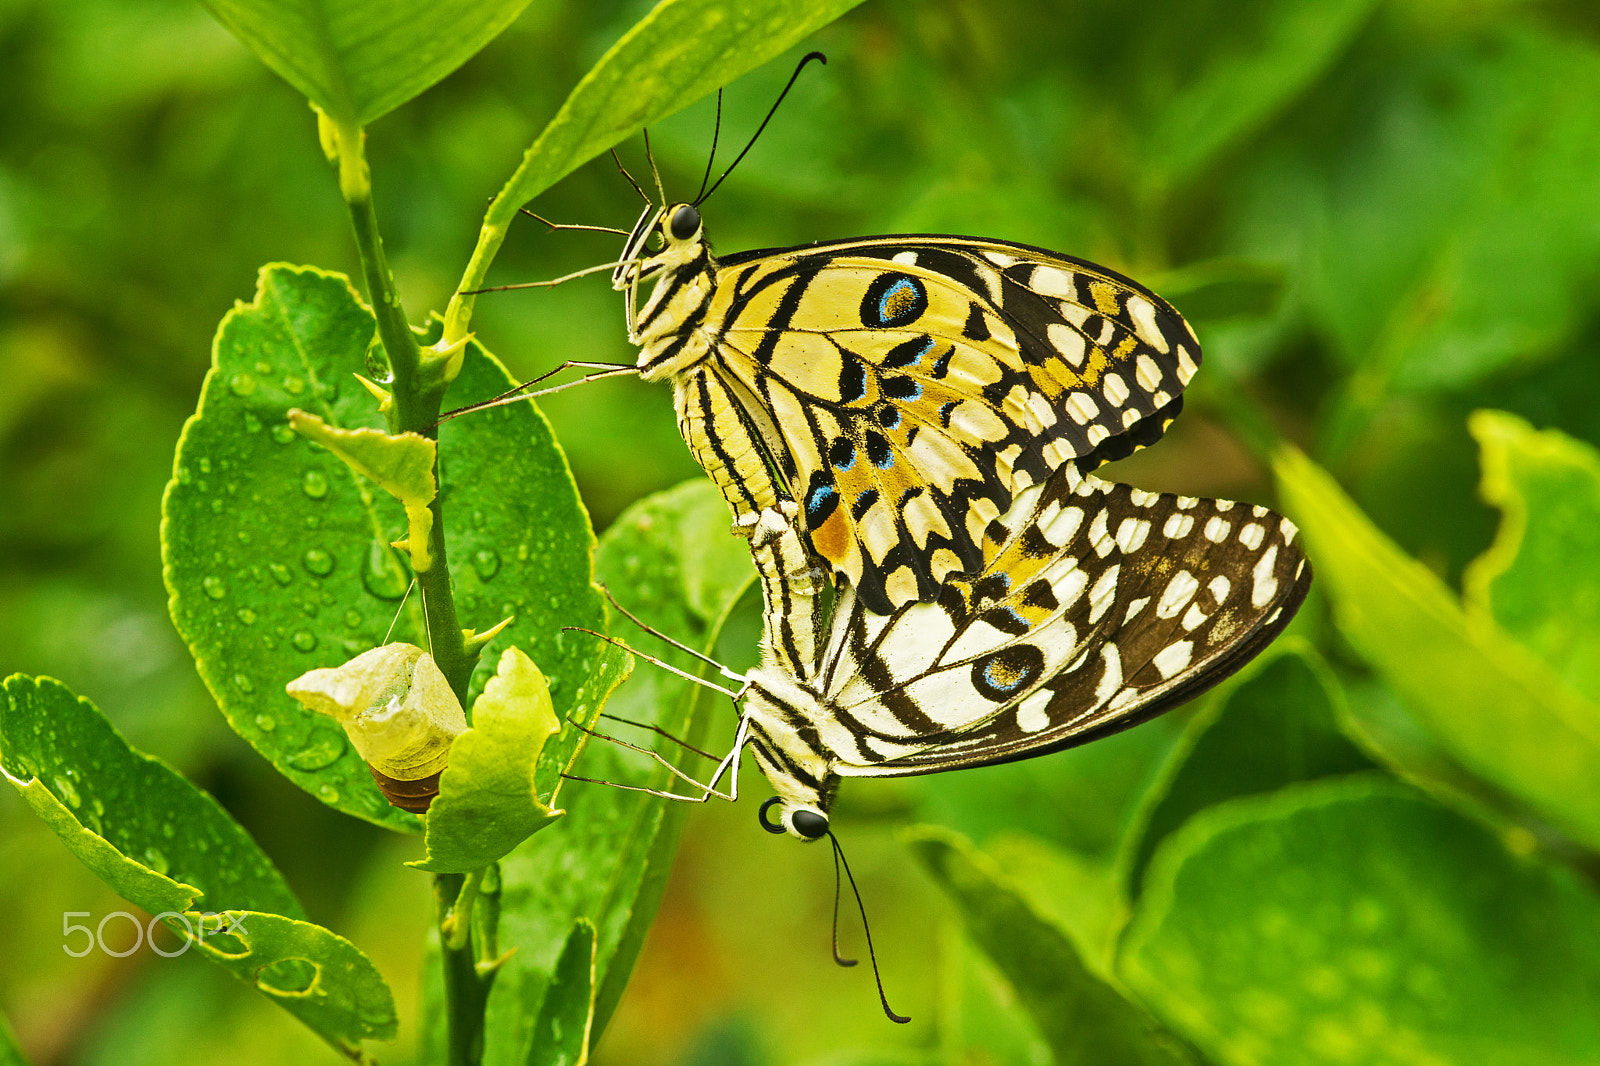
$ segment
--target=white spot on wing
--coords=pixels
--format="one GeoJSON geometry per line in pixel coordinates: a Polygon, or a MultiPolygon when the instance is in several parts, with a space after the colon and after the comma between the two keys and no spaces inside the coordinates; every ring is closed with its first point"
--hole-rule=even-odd
{"type": "Polygon", "coordinates": [[[907,250],[896,254],[892,257],[892,261],[896,263],[908,266],[916,265],[917,261],[917,253],[911,250],[907,250]]]}
{"type": "Polygon", "coordinates": [[[1197,603],[1191,603],[1180,623],[1184,631],[1192,631],[1207,619],[1207,615],[1201,612],[1197,603]]]}
{"type": "Polygon", "coordinates": [[[1103,617],[1113,602],[1119,573],[1120,565],[1111,565],[1097,580],[1090,592],[1090,607],[1089,622],[1094,625],[1103,617]]]}
{"type": "Polygon", "coordinates": [[[1164,527],[1163,532],[1166,537],[1176,539],[1186,537],[1190,532],[1194,524],[1194,518],[1189,515],[1178,513],[1170,515],[1164,527]]]}
{"type": "Polygon", "coordinates": [[[1058,514],[1051,515],[1048,521],[1041,520],[1039,527],[1041,532],[1049,542],[1058,547],[1064,546],[1075,536],[1084,516],[1084,510],[1079,507],[1067,507],[1059,510],[1058,514]]]}
{"type": "Polygon", "coordinates": [[[1075,285],[1071,274],[1058,268],[1046,265],[1035,266],[1030,279],[1029,288],[1042,295],[1071,300],[1076,300],[1075,285]]]}
{"type": "Polygon", "coordinates": [[[1041,688],[1023,700],[1017,708],[1016,717],[1018,728],[1025,733],[1036,733],[1045,729],[1049,724],[1047,709],[1054,692],[1046,688],[1041,688]]]}
{"type": "Polygon", "coordinates": [[[1017,257],[996,251],[985,249],[980,253],[983,257],[1001,269],[1011,266],[1020,261],[1017,257]]]}
{"type": "Polygon", "coordinates": [[[1120,524],[1115,538],[1118,545],[1124,553],[1133,553],[1143,546],[1150,530],[1151,524],[1148,520],[1127,518],[1120,524]]]}
{"type": "Polygon", "coordinates": [[[1051,322],[1047,328],[1047,337],[1051,345],[1075,368],[1083,367],[1087,342],[1082,334],[1069,326],[1051,322]]]}
{"type": "Polygon", "coordinates": [[[1187,349],[1180,345],[1177,350],[1179,358],[1178,371],[1178,377],[1181,384],[1187,385],[1195,373],[1197,368],[1187,349]]]}
{"type": "Polygon", "coordinates": [[[1096,688],[1094,701],[1096,705],[1104,703],[1112,697],[1122,685],[1123,678],[1119,647],[1113,642],[1109,642],[1102,647],[1102,658],[1104,665],[1104,671],[1096,688]]]}
{"type": "Polygon", "coordinates": [[[1277,580],[1273,572],[1279,547],[1275,545],[1261,556],[1253,570],[1252,606],[1259,609],[1272,600],[1277,590],[1277,580]]]}
{"type": "Polygon", "coordinates": [[[1157,617],[1164,619],[1170,619],[1176,616],[1191,600],[1200,587],[1197,579],[1186,569],[1174,575],[1163,592],[1157,606],[1157,617]]]}
{"type": "Polygon", "coordinates": [[[1151,660],[1164,679],[1169,679],[1188,667],[1192,657],[1193,645],[1192,641],[1185,640],[1176,642],[1165,648],[1151,660]]]}
{"type": "Polygon", "coordinates": [[[1130,294],[1126,301],[1126,308],[1140,339],[1163,354],[1168,352],[1169,346],[1156,324],[1154,306],[1148,299],[1136,294],[1130,294]]]}
{"type": "Polygon", "coordinates": [[[1124,619],[1125,624],[1132,619],[1144,609],[1150,602],[1150,597],[1141,597],[1130,602],[1126,611],[1124,619]]]}
{"type": "Polygon", "coordinates": [[[1216,602],[1220,605],[1225,601],[1231,590],[1231,582],[1226,576],[1216,575],[1208,584],[1208,588],[1216,602]]]}
{"type": "Polygon", "coordinates": [[[1221,543],[1226,537],[1231,528],[1230,523],[1216,516],[1212,516],[1207,522],[1203,532],[1206,539],[1214,543],[1221,543]]]}
{"type": "Polygon", "coordinates": [[[1085,435],[1088,441],[1091,446],[1096,446],[1109,437],[1110,433],[1105,426],[1099,424],[1095,424],[1088,427],[1085,435]]]}
{"type": "Polygon", "coordinates": [[[1121,407],[1130,395],[1130,391],[1120,376],[1114,373],[1107,373],[1102,380],[1103,392],[1106,398],[1113,406],[1121,407]]]}
{"type": "Polygon", "coordinates": [[[1258,550],[1264,541],[1265,533],[1264,527],[1257,523],[1252,522],[1244,526],[1239,533],[1239,541],[1251,550],[1258,550]]]}
{"type": "Polygon", "coordinates": [[[1154,360],[1148,354],[1142,354],[1137,358],[1135,378],[1136,382],[1145,392],[1150,393],[1158,389],[1161,383],[1161,372],[1154,360]]]}
{"type": "Polygon", "coordinates": [[[1292,544],[1295,537],[1298,531],[1297,527],[1289,519],[1285,518],[1280,521],[1280,530],[1284,538],[1286,543],[1292,544]]]}
{"type": "Polygon", "coordinates": [[[1102,510],[1097,512],[1089,528],[1089,538],[1098,555],[1103,558],[1109,555],[1116,545],[1114,539],[1108,534],[1106,512],[1102,510]]]}

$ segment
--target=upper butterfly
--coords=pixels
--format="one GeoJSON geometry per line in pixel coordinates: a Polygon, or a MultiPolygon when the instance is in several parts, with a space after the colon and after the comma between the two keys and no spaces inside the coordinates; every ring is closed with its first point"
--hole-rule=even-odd
{"type": "Polygon", "coordinates": [[[936,598],[947,577],[980,569],[984,529],[1021,491],[1070,461],[1084,471],[1156,441],[1181,408],[1181,394],[1201,360],[1196,336],[1172,306],[1137,283],[1102,266],[1037,248],[990,239],[939,235],[879,236],[713,257],[695,205],[648,206],[631,232],[613,276],[613,287],[627,293],[627,324],[642,379],[673,381],[680,432],[742,522],[786,498],[800,501],[812,548],[852,585],[865,608],[880,614],[936,598]],[[639,308],[638,287],[653,278],[655,287],[639,308]]]}

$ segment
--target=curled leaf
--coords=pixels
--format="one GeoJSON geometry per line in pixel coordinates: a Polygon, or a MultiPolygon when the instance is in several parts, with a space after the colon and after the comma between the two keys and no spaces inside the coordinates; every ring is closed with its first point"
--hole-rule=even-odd
{"type": "Polygon", "coordinates": [[[414,569],[420,573],[430,569],[429,539],[433,518],[429,506],[438,491],[433,471],[437,450],[435,442],[414,432],[391,434],[367,426],[351,429],[328,425],[320,416],[295,408],[288,412],[289,424],[296,432],[328,449],[359,474],[371,480],[399,501],[405,509],[408,521],[408,543],[414,569]]]}
{"type": "Polygon", "coordinates": [[[561,815],[541,800],[534,773],[545,743],[562,728],[554,712],[546,680],[529,657],[514,646],[502,653],[496,673],[473,706],[473,726],[455,741],[450,764],[441,777],[439,793],[426,818],[426,858],[409,865],[433,872],[472,872],[502,857],[527,837],[561,815]]]}
{"type": "Polygon", "coordinates": [[[286,685],[287,692],[310,710],[333,717],[342,725],[358,753],[377,772],[400,781],[418,781],[444,770],[453,741],[468,728],[462,708],[431,656],[413,645],[397,642],[367,651],[339,667],[312,670],[286,685]]]}

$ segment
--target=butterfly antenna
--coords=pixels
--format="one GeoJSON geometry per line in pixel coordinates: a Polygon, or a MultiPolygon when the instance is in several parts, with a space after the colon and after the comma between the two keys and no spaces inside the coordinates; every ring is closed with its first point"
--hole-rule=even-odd
{"type": "Polygon", "coordinates": [[[840,853],[836,839],[833,846],[835,867],[835,896],[833,908],[831,947],[834,960],[836,964],[842,967],[853,967],[859,962],[855,959],[846,959],[841,956],[838,944],[839,914],[840,899],[842,892],[842,878],[840,866],[840,853]]]}
{"type": "Polygon", "coordinates": [[[574,631],[587,633],[630,653],[697,685],[714,690],[737,700],[741,694],[733,691],[701,678],[696,677],[665,662],[635,649],[623,642],[598,632],[582,627],[563,627],[563,631],[574,631]]]}
{"type": "MultiPolygon", "coordinates": [[[[880,1002],[887,1017],[893,1022],[904,1024],[910,1021],[910,1017],[897,1015],[887,1003],[863,902],[842,848],[833,832],[829,829],[828,834],[836,859],[842,866],[858,904],[858,909],[863,920],[863,926],[875,979],[880,996],[880,1002]]],[[[834,958],[838,959],[836,947],[834,958]]]]}
{"type": "Polygon", "coordinates": [[[642,130],[647,156],[658,192],[661,197],[661,204],[666,205],[666,199],[663,185],[656,162],[654,159],[648,130],[647,126],[642,130]]]}
{"type": "Polygon", "coordinates": [[[603,582],[597,584],[611,605],[643,631],[669,644],[717,670],[727,679],[745,684],[747,678],[732,671],[716,660],[694,649],[683,644],[648,625],[618,602],[603,582]]]}
{"type": "Polygon", "coordinates": [[[621,160],[615,148],[610,153],[619,171],[648,205],[654,205],[654,203],[638,183],[626,169],[621,160]]]}
{"type": "Polygon", "coordinates": [[[720,125],[722,114],[723,91],[720,87],[718,92],[712,143],[701,185],[695,201],[696,205],[704,200],[714,162],[720,134],[720,125]]]}
{"type": "Polygon", "coordinates": [[[694,202],[697,207],[711,196],[751,149],[772,118],[804,68],[813,60],[819,60],[826,65],[827,58],[821,51],[812,51],[802,58],[786,85],[749,142],[736,158],[706,193],[694,202]]]}
{"type": "Polygon", "coordinates": [[[581,231],[592,231],[627,236],[630,232],[612,227],[575,224],[563,224],[553,222],[523,206],[517,210],[520,214],[530,217],[549,227],[553,231],[562,231],[566,230],[581,231]]]}

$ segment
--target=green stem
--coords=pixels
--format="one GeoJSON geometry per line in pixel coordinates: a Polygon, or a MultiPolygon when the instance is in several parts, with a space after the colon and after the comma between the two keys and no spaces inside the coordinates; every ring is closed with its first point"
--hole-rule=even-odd
{"type": "MultiPolygon", "coordinates": [[[[336,127],[332,130],[338,157],[341,193],[349,209],[369,298],[392,373],[393,407],[389,415],[391,432],[414,432],[437,440],[436,424],[448,382],[445,367],[450,361],[431,349],[425,356],[408,321],[385,256],[372,195],[370,175],[364,155],[364,131],[357,127],[336,127]]],[[[465,644],[455,605],[449,574],[441,496],[437,493],[429,506],[432,516],[428,550],[431,566],[417,574],[431,654],[463,705],[467,703],[468,685],[479,655],[465,644]]],[[[436,461],[434,472],[437,484],[440,470],[436,461]]]]}
{"type": "Polygon", "coordinates": [[[484,1014],[495,975],[493,971],[479,974],[470,938],[463,938],[463,943],[455,946],[447,930],[450,920],[468,887],[462,874],[436,874],[434,881],[442,967],[444,981],[448,1066],[478,1066],[482,1059],[484,1014]]]}
{"type": "MultiPolygon", "coordinates": [[[[412,432],[437,440],[436,425],[446,388],[459,363],[448,349],[421,350],[409,323],[385,256],[372,195],[370,174],[364,154],[364,132],[360,127],[338,125],[319,115],[319,133],[338,159],[340,192],[349,210],[368,296],[392,373],[393,405],[388,413],[391,433],[412,432]]],[[[479,975],[470,934],[470,912],[481,874],[468,881],[457,873],[435,876],[434,887],[441,943],[449,1066],[477,1066],[482,1057],[484,1014],[494,972],[479,975]],[[459,907],[461,912],[455,925],[450,924],[459,907]]],[[[417,574],[431,654],[463,705],[467,703],[468,685],[478,652],[467,647],[458,619],[449,576],[441,493],[430,502],[429,565],[417,574]]],[[[435,484],[440,484],[437,458],[434,469],[435,484]]]]}

